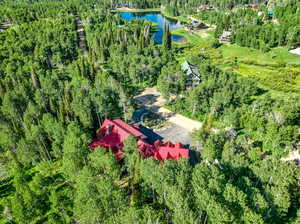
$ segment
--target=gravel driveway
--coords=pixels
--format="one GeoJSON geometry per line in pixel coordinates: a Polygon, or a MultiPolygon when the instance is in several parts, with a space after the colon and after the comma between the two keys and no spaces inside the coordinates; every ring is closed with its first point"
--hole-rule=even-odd
{"type": "Polygon", "coordinates": [[[180,142],[187,145],[191,145],[192,141],[190,134],[194,129],[198,129],[202,126],[201,122],[196,121],[175,113],[163,107],[166,101],[154,86],[153,88],[147,88],[139,95],[134,98],[139,105],[143,108],[145,108],[159,114],[163,117],[168,121],[169,125],[166,126],[158,130],[155,130],[155,132],[164,138],[164,141],[180,142]]]}
{"type": "Polygon", "coordinates": [[[180,142],[184,144],[185,145],[191,145],[192,143],[192,139],[188,130],[183,128],[182,127],[172,123],[170,123],[170,124],[163,128],[158,130],[155,130],[156,133],[162,137],[165,142],[167,141],[171,141],[174,143],[180,142]]]}

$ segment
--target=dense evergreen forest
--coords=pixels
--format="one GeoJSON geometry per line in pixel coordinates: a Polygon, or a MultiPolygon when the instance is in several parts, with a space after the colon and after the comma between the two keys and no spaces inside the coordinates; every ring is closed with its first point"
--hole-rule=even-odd
{"type": "Polygon", "coordinates": [[[159,7],[162,5],[176,8],[180,10],[188,10],[188,8],[198,7],[200,5],[208,5],[214,7],[225,7],[230,8],[236,5],[243,4],[265,3],[268,1],[262,0],[176,0],[172,1],[162,0],[140,0],[142,1],[134,0],[126,0],[128,1],[117,0],[110,4],[120,6],[126,6],[142,8],[152,8],[159,7]]]}
{"type": "Polygon", "coordinates": [[[165,33],[163,45],[156,44],[151,35],[153,24],[144,20],[126,21],[110,10],[118,7],[159,8],[163,5],[180,13],[192,11],[201,4],[223,8],[215,12],[203,13],[202,17],[211,22],[217,24],[216,33],[230,28],[234,30],[233,41],[240,45],[259,49],[299,43],[299,4],[292,1],[271,1],[276,5],[275,14],[281,25],[275,29],[272,23],[262,24],[260,18],[254,16],[248,11],[226,16],[223,10],[239,4],[266,3],[258,0],[184,0],[180,1],[150,0],[18,1],[0,1],[0,223],[148,223],[204,223],[247,223],[294,224],[299,223],[300,211],[300,168],[292,162],[282,162],[280,159],[299,146],[300,106],[300,94],[286,94],[275,96],[261,88],[256,81],[238,75],[231,71],[223,71],[211,62],[210,58],[201,52],[185,58],[198,67],[202,83],[192,90],[185,89],[184,78],[177,57],[185,53],[185,49],[172,44],[169,31],[165,33]],[[137,106],[132,99],[144,88],[155,84],[165,97],[174,96],[168,103],[168,107],[185,115],[204,122],[203,127],[193,133],[193,138],[201,150],[201,162],[194,166],[185,160],[159,162],[154,159],[142,159],[136,151],[137,143],[131,136],[126,140],[123,163],[118,163],[112,153],[99,148],[90,153],[88,146],[105,118],[120,118],[129,122],[137,106]],[[177,82],[170,82],[165,77],[176,73],[181,79],[177,82]],[[214,131],[217,122],[219,131],[214,131]]]}
{"type": "Polygon", "coordinates": [[[227,10],[222,10],[211,12],[204,12],[199,13],[199,16],[210,23],[217,24],[215,35],[217,37],[221,35],[224,30],[231,30],[233,33],[231,41],[239,45],[259,49],[265,52],[276,46],[283,46],[287,45],[292,46],[297,45],[300,41],[300,16],[299,12],[300,2],[290,3],[291,4],[276,7],[271,17],[268,14],[268,10],[266,6],[261,6],[258,12],[250,9],[238,8],[233,13],[227,10]]]}

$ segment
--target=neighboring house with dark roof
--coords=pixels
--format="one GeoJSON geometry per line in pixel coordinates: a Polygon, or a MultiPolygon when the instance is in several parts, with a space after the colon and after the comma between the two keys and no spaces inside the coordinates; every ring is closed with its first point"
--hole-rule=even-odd
{"type": "Polygon", "coordinates": [[[185,85],[186,89],[192,89],[201,83],[201,78],[198,70],[196,66],[192,64],[187,61],[185,61],[181,66],[182,70],[186,77],[186,80],[185,85]]]}
{"type": "Polygon", "coordinates": [[[204,23],[200,21],[194,20],[188,25],[188,29],[193,30],[197,30],[204,29],[208,27],[205,23],[204,23]]]}
{"type": "Polygon", "coordinates": [[[199,85],[201,81],[201,77],[198,70],[196,66],[187,61],[184,61],[181,66],[182,74],[181,72],[177,72],[172,74],[169,74],[165,76],[165,80],[173,84],[177,84],[181,79],[182,75],[183,74],[185,82],[184,85],[186,90],[192,89],[198,85],[199,85]]]}

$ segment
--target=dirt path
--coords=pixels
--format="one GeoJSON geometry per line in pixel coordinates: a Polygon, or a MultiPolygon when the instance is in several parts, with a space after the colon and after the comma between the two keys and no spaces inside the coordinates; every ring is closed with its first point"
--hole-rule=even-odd
{"type": "Polygon", "coordinates": [[[194,130],[194,129],[198,129],[201,128],[202,124],[201,122],[190,119],[179,114],[173,112],[163,107],[165,105],[166,101],[161,94],[157,91],[155,87],[151,88],[147,88],[139,95],[138,95],[134,98],[141,106],[145,107],[153,112],[157,113],[164,117],[167,120],[172,123],[181,127],[190,132],[194,130]]]}

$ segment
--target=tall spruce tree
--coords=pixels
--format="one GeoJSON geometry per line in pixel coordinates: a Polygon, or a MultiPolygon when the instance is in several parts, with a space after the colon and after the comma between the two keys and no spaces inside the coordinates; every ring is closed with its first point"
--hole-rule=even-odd
{"type": "Polygon", "coordinates": [[[163,48],[166,50],[170,50],[172,46],[171,34],[170,31],[169,24],[166,22],[165,21],[164,27],[163,42],[163,48]]]}

